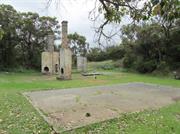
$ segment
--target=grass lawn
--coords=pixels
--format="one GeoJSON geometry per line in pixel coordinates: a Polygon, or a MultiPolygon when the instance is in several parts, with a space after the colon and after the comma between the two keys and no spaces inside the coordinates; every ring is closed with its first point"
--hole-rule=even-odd
{"type": "MultiPolygon", "coordinates": [[[[43,76],[39,73],[0,73],[0,134],[38,134],[50,134],[52,131],[50,126],[42,119],[37,111],[33,107],[25,98],[21,93],[28,91],[45,90],[54,89],[58,89],[76,87],[83,87],[101,85],[108,85],[120,83],[137,82],[156,83],[154,84],[168,85],[176,87],[180,87],[180,81],[169,78],[157,77],[150,76],[130,73],[120,72],[115,72],[115,71],[103,76],[98,76],[96,80],[92,77],[83,77],[77,73],[73,73],[73,79],[70,81],[57,81],[55,76],[43,76]]],[[[125,133],[132,134],[180,134],[180,101],[167,107],[165,107],[155,111],[145,111],[138,113],[132,113],[124,114],[118,118],[104,122],[95,124],[81,128],[71,131],[64,133],[87,134],[85,133],[114,134],[127,134],[125,133]]]]}

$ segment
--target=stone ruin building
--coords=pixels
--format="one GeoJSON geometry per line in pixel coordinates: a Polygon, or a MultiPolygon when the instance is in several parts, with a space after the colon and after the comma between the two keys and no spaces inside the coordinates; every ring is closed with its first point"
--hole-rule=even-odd
{"type": "Polygon", "coordinates": [[[55,74],[59,74],[58,80],[59,79],[71,79],[72,61],[72,54],[68,44],[68,25],[67,26],[68,22],[67,21],[63,21],[62,24],[62,42],[60,50],[60,52],[54,52],[54,35],[48,35],[48,45],[46,51],[42,53],[41,58],[41,72],[44,74],[51,74],[49,75],[55,74]]]}
{"type": "Polygon", "coordinates": [[[79,56],[77,58],[77,70],[80,72],[87,72],[87,57],[79,56]]]}
{"type": "MultiPolygon", "coordinates": [[[[68,23],[67,21],[63,21],[62,24],[62,42],[61,47],[59,52],[55,52],[54,49],[54,35],[48,35],[48,38],[47,49],[42,53],[41,58],[41,71],[43,74],[47,74],[51,75],[56,74],[60,75],[57,78],[57,79],[62,80],[67,80],[71,79],[72,67],[72,53],[69,46],[68,41],[68,23]]],[[[86,57],[78,56],[77,59],[77,70],[81,72],[86,72],[87,70],[87,59],[86,57]]]]}
{"type": "Polygon", "coordinates": [[[41,59],[41,72],[44,74],[58,74],[59,70],[59,54],[58,52],[54,52],[54,35],[48,35],[47,42],[47,47],[45,51],[46,52],[42,52],[41,59]]]}

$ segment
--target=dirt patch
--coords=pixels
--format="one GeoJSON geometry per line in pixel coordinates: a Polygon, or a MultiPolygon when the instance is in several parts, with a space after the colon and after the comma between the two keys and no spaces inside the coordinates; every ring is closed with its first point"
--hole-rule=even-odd
{"type": "Polygon", "coordinates": [[[179,98],[180,94],[180,89],[169,87],[154,85],[150,84],[136,83],[131,83],[129,84],[124,84],[109,86],[103,86],[83,88],[66,89],[60,90],[42,91],[25,93],[26,96],[28,96],[34,106],[39,109],[45,113],[47,121],[56,128],[62,128],[63,130],[67,130],[98,122],[113,118],[118,117],[121,113],[128,112],[140,111],[146,109],[153,109],[168,105],[174,102],[174,98],[179,98]]]}

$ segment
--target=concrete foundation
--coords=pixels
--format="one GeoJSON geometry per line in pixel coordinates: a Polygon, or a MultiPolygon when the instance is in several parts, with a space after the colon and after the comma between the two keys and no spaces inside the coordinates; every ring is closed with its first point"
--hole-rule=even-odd
{"type": "Polygon", "coordinates": [[[78,56],[77,59],[77,70],[81,72],[87,72],[87,58],[86,57],[78,56]]]}
{"type": "Polygon", "coordinates": [[[58,130],[68,130],[80,127],[94,123],[96,123],[114,118],[119,117],[121,113],[142,111],[146,109],[150,109],[150,110],[154,109],[169,105],[176,102],[180,96],[180,89],[169,87],[157,85],[148,84],[140,83],[131,83],[127,84],[121,84],[109,86],[104,86],[81,88],[66,89],[45,91],[30,92],[25,94],[30,98],[32,104],[40,111],[45,115],[48,122],[49,122],[50,126],[54,126],[58,130]]]}

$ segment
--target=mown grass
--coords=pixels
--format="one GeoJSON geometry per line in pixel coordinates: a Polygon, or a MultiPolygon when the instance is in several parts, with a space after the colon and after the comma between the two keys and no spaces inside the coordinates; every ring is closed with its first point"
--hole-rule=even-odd
{"type": "MultiPolygon", "coordinates": [[[[97,80],[92,77],[82,77],[79,73],[74,73],[72,81],[57,81],[55,76],[44,76],[39,73],[0,73],[0,133],[21,134],[39,134],[50,134],[52,131],[50,126],[42,119],[37,111],[33,107],[25,98],[22,94],[23,92],[40,90],[59,89],[77,87],[82,87],[102,85],[109,85],[121,83],[136,82],[142,82],[173,86],[176,87],[180,87],[180,81],[169,78],[159,77],[144,75],[123,72],[111,71],[107,75],[97,76],[97,80]]],[[[104,122],[95,124],[68,132],[65,133],[102,133],[113,134],[117,133],[150,134],[154,134],[158,129],[158,133],[162,134],[167,133],[167,134],[180,132],[180,103],[178,102],[174,104],[156,111],[148,111],[137,113],[124,114],[119,118],[104,122]]]]}

